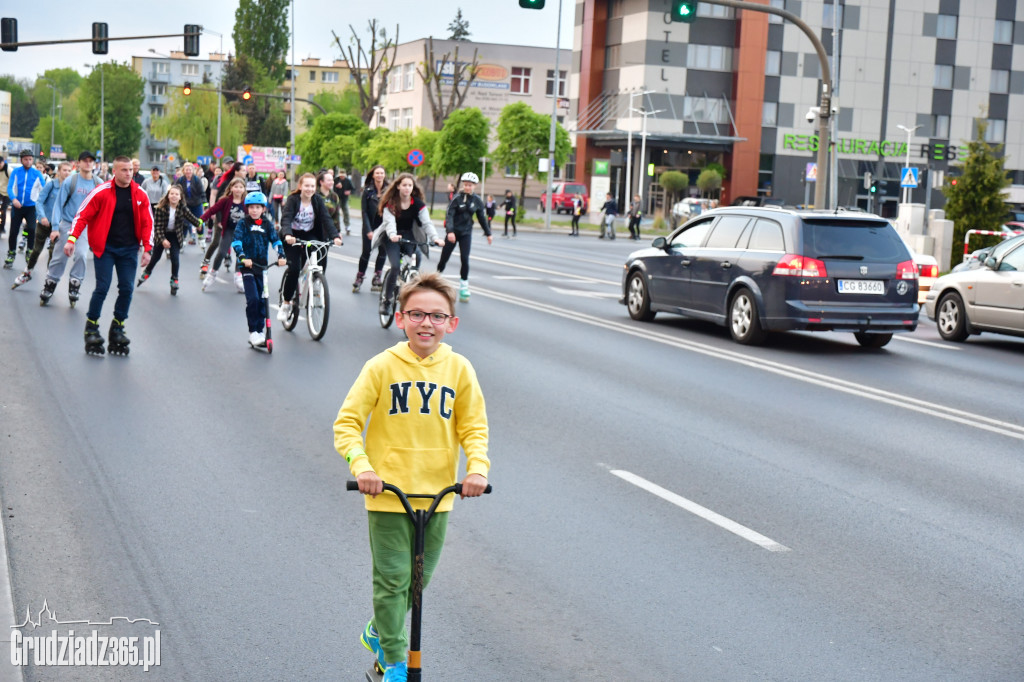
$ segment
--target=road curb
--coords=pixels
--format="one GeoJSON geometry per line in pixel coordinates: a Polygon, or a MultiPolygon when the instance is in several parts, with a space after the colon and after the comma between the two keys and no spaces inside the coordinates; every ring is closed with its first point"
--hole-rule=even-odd
{"type": "MultiPolygon", "coordinates": [[[[6,532],[2,514],[0,514],[0,624],[7,620],[10,624],[2,629],[0,636],[0,644],[5,652],[9,652],[13,629],[9,626],[16,624],[9,561],[7,550],[7,543],[6,532]]],[[[10,664],[10,655],[2,657],[6,660],[0,664],[0,682],[23,682],[23,667],[10,664]]],[[[0,498],[0,512],[6,510],[0,498]]]]}

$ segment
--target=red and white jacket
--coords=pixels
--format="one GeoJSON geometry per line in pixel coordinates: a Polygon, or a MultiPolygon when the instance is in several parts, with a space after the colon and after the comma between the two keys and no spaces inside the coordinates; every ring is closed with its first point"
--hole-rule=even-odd
{"type": "MultiPolygon", "coordinates": [[[[72,222],[68,237],[69,242],[74,243],[84,230],[89,229],[89,245],[96,258],[102,257],[116,204],[116,192],[113,179],[100,185],[88,195],[81,205],[72,222]]],[[[130,187],[133,202],[134,226],[136,236],[146,252],[151,252],[153,245],[153,216],[148,196],[136,182],[132,181],[130,187]]]]}

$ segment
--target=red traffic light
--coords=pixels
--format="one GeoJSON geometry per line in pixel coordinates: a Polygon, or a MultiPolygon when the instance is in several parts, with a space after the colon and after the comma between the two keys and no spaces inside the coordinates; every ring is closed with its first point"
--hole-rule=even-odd
{"type": "Polygon", "coordinates": [[[959,181],[955,178],[951,179],[951,184],[952,186],[956,186],[958,182],[959,181]]]}
{"type": "Polygon", "coordinates": [[[244,101],[248,101],[252,99],[252,94],[249,88],[247,88],[242,92],[241,97],[244,101]]]}
{"type": "Polygon", "coordinates": [[[186,81],[183,85],[183,89],[182,91],[184,96],[188,96],[191,94],[192,90],[191,83],[186,81]]]}

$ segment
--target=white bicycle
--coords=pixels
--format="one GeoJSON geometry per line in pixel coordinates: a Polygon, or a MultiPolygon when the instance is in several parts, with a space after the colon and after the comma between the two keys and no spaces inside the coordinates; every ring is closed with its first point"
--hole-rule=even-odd
{"type": "MultiPolygon", "coordinates": [[[[329,290],[324,271],[320,264],[321,258],[325,258],[326,254],[332,243],[313,240],[296,240],[295,244],[305,247],[307,254],[306,262],[300,272],[298,284],[289,315],[282,325],[286,331],[292,331],[297,323],[300,310],[305,310],[308,330],[312,340],[320,340],[325,334],[329,319],[329,290]]],[[[286,303],[283,295],[285,278],[282,277],[279,293],[279,306],[286,303]]]]}

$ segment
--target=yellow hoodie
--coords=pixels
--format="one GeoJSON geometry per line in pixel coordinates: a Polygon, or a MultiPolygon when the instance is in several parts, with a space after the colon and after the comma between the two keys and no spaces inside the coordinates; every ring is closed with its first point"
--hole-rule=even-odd
{"type": "MultiPolygon", "coordinates": [[[[487,476],[490,464],[487,454],[488,428],[484,399],[473,368],[469,361],[443,342],[431,356],[421,358],[403,341],[372,358],[364,366],[345,399],[334,425],[334,443],[338,452],[348,460],[352,476],[371,470],[386,482],[395,485],[407,493],[433,494],[456,482],[460,444],[467,457],[467,475],[475,473],[487,476]],[[365,426],[365,450],[362,434],[365,426]]],[[[373,511],[403,512],[403,508],[395,495],[386,492],[374,498],[365,496],[366,509],[373,511]]],[[[438,511],[450,511],[454,496],[447,496],[438,507],[438,511]]],[[[410,501],[414,508],[427,508],[430,500],[415,499],[410,501]]]]}

